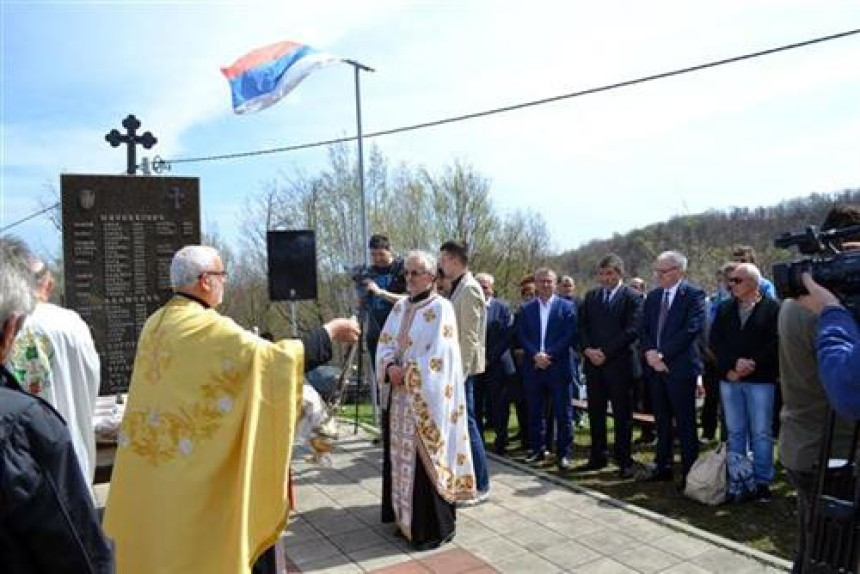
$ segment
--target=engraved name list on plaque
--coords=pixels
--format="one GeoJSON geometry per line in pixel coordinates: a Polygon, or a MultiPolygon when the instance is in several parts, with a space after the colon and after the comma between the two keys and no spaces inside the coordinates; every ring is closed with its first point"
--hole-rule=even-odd
{"type": "Polygon", "coordinates": [[[169,270],[173,254],[185,245],[200,244],[199,182],[197,178],[88,175],[61,175],[63,241],[66,306],[76,310],[91,327],[101,362],[101,394],[112,394],[128,390],[139,335],[147,318],[171,297],[169,270]]]}

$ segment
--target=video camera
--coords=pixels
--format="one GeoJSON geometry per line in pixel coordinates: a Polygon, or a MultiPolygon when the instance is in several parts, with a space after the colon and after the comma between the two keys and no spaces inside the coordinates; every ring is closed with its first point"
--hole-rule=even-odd
{"type": "Polygon", "coordinates": [[[816,226],[809,226],[804,232],[794,233],[785,233],[774,240],[774,247],[786,249],[796,245],[801,254],[809,257],[789,262],[781,262],[774,264],[772,269],[775,287],[780,298],[794,298],[808,293],[801,279],[804,272],[809,272],[815,281],[834,293],[842,302],[860,321],[860,250],[852,251],[842,251],[842,238],[860,236],[860,225],[845,228],[820,231],[816,226]]]}

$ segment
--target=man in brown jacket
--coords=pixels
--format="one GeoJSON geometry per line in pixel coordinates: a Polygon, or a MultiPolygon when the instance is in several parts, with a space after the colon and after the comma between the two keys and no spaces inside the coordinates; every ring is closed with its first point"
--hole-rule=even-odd
{"type": "Polygon", "coordinates": [[[468,269],[468,247],[465,242],[449,240],[440,247],[439,265],[446,278],[451,282],[450,300],[454,308],[458,327],[458,337],[463,367],[466,378],[466,389],[470,442],[475,471],[479,502],[489,498],[490,486],[485,450],[475,414],[474,392],[475,376],[485,371],[486,302],[480,285],[468,269]]]}

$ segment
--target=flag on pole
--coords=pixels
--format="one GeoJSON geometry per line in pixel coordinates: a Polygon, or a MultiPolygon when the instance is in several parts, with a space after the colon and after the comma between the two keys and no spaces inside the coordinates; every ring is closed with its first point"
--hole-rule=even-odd
{"type": "Polygon", "coordinates": [[[250,113],[262,110],[276,103],[293,89],[306,77],[315,70],[341,60],[341,58],[319,51],[307,45],[286,41],[259,48],[241,57],[231,65],[220,69],[230,83],[234,112],[238,114],[250,113]]]}

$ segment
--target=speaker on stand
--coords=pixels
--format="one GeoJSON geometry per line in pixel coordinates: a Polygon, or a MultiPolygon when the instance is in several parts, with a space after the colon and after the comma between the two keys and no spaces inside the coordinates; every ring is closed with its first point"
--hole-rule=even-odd
{"type": "Polygon", "coordinates": [[[317,273],[315,235],[313,230],[279,230],[267,232],[268,277],[269,283],[269,297],[271,301],[289,301],[293,336],[298,337],[296,302],[302,300],[315,300],[317,296],[317,273]]]}

